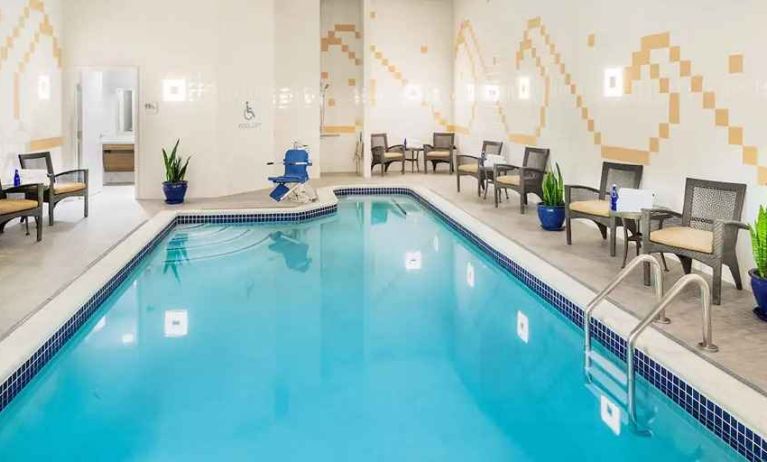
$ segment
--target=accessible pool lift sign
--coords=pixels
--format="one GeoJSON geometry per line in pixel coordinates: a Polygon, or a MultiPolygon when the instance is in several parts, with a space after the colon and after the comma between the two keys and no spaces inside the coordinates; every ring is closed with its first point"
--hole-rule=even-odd
{"type": "Polygon", "coordinates": [[[243,121],[237,126],[241,129],[255,129],[261,126],[263,124],[257,120],[257,116],[254,108],[250,101],[245,100],[243,108],[241,115],[243,121]]]}

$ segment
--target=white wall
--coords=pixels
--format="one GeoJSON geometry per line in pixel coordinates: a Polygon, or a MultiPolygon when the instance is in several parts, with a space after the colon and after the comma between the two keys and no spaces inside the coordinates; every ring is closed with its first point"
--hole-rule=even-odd
{"type": "Polygon", "coordinates": [[[61,140],[61,62],[62,0],[48,0],[30,3],[26,0],[1,0],[0,5],[0,43],[4,50],[4,55],[0,57],[0,179],[7,181],[12,178],[13,170],[18,167],[18,154],[33,151],[51,151],[56,168],[62,167],[60,150],[61,140]],[[39,94],[40,78],[50,82],[50,93],[39,94]]]}
{"type": "Polygon", "coordinates": [[[280,160],[295,141],[308,145],[313,163],[310,173],[313,178],[319,177],[322,153],[320,147],[320,103],[319,99],[320,51],[320,0],[275,0],[275,33],[274,37],[275,53],[275,90],[274,151],[275,159],[280,160]]]}
{"type": "MultiPolygon", "coordinates": [[[[139,143],[137,155],[138,195],[142,198],[161,198],[162,165],[161,148],[170,146],[181,137],[181,154],[193,156],[188,177],[191,197],[221,196],[268,187],[267,177],[273,172],[266,164],[279,152],[275,138],[299,137],[318,147],[316,136],[306,126],[319,130],[319,124],[309,112],[319,112],[308,107],[295,130],[276,128],[274,104],[278,85],[285,83],[292,88],[303,88],[311,80],[311,89],[316,91],[319,68],[318,35],[305,28],[311,22],[319,26],[318,0],[287,4],[273,0],[202,0],[192,3],[180,0],[136,0],[128,2],[113,0],[68,0],[64,16],[64,26],[67,46],[64,53],[67,70],[88,66],[137,66],[139,70],[139,143]],[[314,55],[292,55],[294,68],[283,67],[287,61],[275,61],[275,49],[295,45],[295,50],[310,50],[288,42],[300,38],[318,49],[314,55]],[[184,102],[163,101],[163,80],[185,80],[187,92],[184,102]],[[251,103],[257,116],[254,122],[246,122],[243,117],[245,100],[251,103]],[[289,15],[302,10],[302,23],[290,22],[289,15]],[[143,108],[145,103],[158,103],[159,111],[154,113],[143,108]],[[298,80],[284,80],[288,74],[298,80]]],[[[68,119],[73,112],[70,101],[65,108],[68,119]]]]}
{"type": "MultiPolygon", "coordinates": [[[[526,1],[455,0],[455,41],[458,45],[455,60],[455,120],[462,150],[477,151],[483,139],[504,140],[509,146],[509,156],[519,160],[523,143],[529,142],[552,148],[552,159],[562,165],[566,182],[597,185],[602,161],[609,160],[645,162],[644,186],[657,192],[659,204],[681,208],[685,176],[748,183],[748,195],[743,220],[752,220],[759,204],[765,202],[767,135],[767,62],[762,57],[767,35],[762,19],[767,16],[767,3],[759,0],[724,2],[687,0],[672,2],[657,0],[635,3],[583,0],[575,3],[552,0],[526,1]],[[633,83],[630,94],[617,97],[604,96],[604,69],[617,67],[627,74],[636,63],[642,77],[633,83]],[[531,100],[520,100],[517,93],[518,77],[530,77],[532,85],[531,100]],[[730,55],[743,55],[743,72],[729,72],[730,55]],[[484,95],[486,86],[497,86],[501,94],[499,104],[484,95]],[[729,109],[729,121],[718,127],[714,109],[729,109]],[[546,102],[545,84],[532,49],[550,80],[549,98],[546,102]],[[546,107],[545,124],[540,124],[541,106],[546,107]],[[476,89],[476,106],[469,96],[471,86],[476,89]],[[668,79],[668,93],[661,92],[664,77],[668,79]],[[678,92],[678,106],[669,94],[678,92]],[[524,55],[516,67],[521,44],[524,55]],[[661,124],[668,124],[668,138],[661,124]],[[643,65],[646,60],[658,66],[643,65]],[[519,135],[532,135],[531,141],[519,135]]],[[[741,233],[738,253],[744,273],[751,265],[748,233],[741,233]]]]}
{"type": "Polygon", "coordinates": [[[363,62],[365,54],[363,50],[362,0],[321,0],[321,54],[322,64],[321,71],[322,83],[329,85],[326,96],[325,125],[321,143],[323,152],[322,165],[323,172],[354,172],[356,167],[354,158],[358,137],[363,125],[363,87],[364,83],[363,62]]]}
{"type": "Polygon", "coordinates": [[[365,0],[364,8],[365,48],[364,68],[366,91],[365,127],[366,155],[366,166],[370,164],[369,141],[371,133],[387,132],[390,144],[400,144],[406,137],[411,145],[417,141],[431,143],[433,133],[452,131],[453,50],[452,43],[453,15],[453,0],[365,0]]]}

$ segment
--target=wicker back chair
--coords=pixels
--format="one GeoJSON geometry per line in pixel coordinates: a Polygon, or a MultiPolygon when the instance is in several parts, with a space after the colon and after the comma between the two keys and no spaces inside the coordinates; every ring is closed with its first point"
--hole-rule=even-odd
{"type": "Polygon", "coordinates": [[[508,190],[516,191],[520,197],[520,213],[524,214],[528,201],[527,194],[534,193],[541,197],[543,196],[542,185],[543,178],[550,154],[550,150],[546,148],[526,147],[522,167],[509,164],[495,164],[493,169],[492,180],[494,187],[495,208],[501,199],[501,190],[505,191],[508,199],[508,190]]]}
{"type": "Polygon", "coordinates": [[[423,146],[424,150],[424,161],[425,173],[428,173],[428,162],[432,162],[433,170],[436,173],[436,166],[440,163],[447,163],[449,166],[449,172],[453,174],[454,168],[454,154],[456,149],[455,144],[455,133],[433,133],[433,144],[426,144],[423,146]]]}
{"type": "Polygon", "coordinates": [[[690,273],[692,266],[692,260],[697,260],[713,268],[712,296],[714,304],[721,304],[722,264],[729,267],[738,290],[742,290],[741,276],[735,248],[740,229],[748,230],[748,226],[740,221],[747,187],[745,184],[720,182],[688,178],[686,182],[683,211],[679,213],[661,209],[643,210],[643,227],[658,215],[674,216],[674,226],[663,228],[643,235],[644,254],[663,252],[672,253],[679,257],[685,273],[690,273]]]}
{"type": "Polygon", "coordinates": [[[16,218],[20,218],[26,223],[26,234],[29,235],[29,217],[34,218],[36,223],[37,237],[38,242],[42,240],[42,222],[44,187],[41,183],[33,185],[25,185],[13,188],[3,190],[0,184],[0,233],[3,233],[6,224],[16,218]],[[13,193],[24,194],[25,199],[10,199],[7,195],[13,193]]]}
{"type": "Polygon", "coordinates": [[[403,145],[388,146],[388,135],[382,132],[377,134],[371,134],[371,142],[372,162],[371,169],[377,165],[381,165],[381,173],[383,177],[392,162],[401,162],[401,173],[405,174],[405,149],[403,145]]]}
{"type": "MultiPolygon", "coordinates": [[[[606,239],[608,226],[614,228],[619,225],[628,226],[633,235],[637,233],[636,225],[633,220],[624,223],[618,218],[611,217],[609,200],[610,190],[613,184],[620,188],[640,188],[643,172],[643,166],[639,165],[604,162],[602,166],[601,180],[599,189],[581,185],[565,185],[566,222],[566,241],[568,245],[572,245],[572,230],[571,223],[573,219],[586,219],[594,222],[598,227],[603,238],[606,239]]],[[[610,255],[615,256],[616,238],[614,231],[610,236],[610,255]]]]}
{"type": "Polygon", "coordinates": [[[71,170],[56,174],[53,168],[50,152],[40,152],[42,153],[24,154],[19,154],[19,160],[20,164],[23,169],[33,169],[44,170],[48,173],[49,182],[46,186],[44,192],[44,200],[48,203],[49,225],[54,225],[54,209],[58,203],[67,198],[74,197],[84,197],[84,217],[88,216],[88,169],[79,169],[71,170]]]}
{"type": "Polygon", "coordinates": [[[461,176],[471,176],[477,179],[478,186],[477,191],[479,196],[485,185],[486,170],[483,166],[488,155],[501,155],[503,146],[503,142],[498,142],[483,140],[482,150],[479,157],[468,155],[455,155],[456,168],[457,192],[461,191],[461,176]]]}

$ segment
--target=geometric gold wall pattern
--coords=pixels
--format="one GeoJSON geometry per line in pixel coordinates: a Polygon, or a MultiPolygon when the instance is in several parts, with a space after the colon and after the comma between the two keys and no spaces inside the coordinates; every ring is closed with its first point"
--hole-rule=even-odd
{"type": "MultiPolygon", "coordinates": [[[[667,115],[659,122],[656,132],[648,137],[647,145],[643,148],[625,147],[607,143],[610,136],[597,130],[599,125],[589,110],[584,98],[541,19],[541,17],[529,19],[516,55],[517,67],[526,57],[533,60],[545,86],[545,95],[536,130],[533,134],[515,133],[508,125],[500,102],[497,111],[510,140],[524,144],[535,144],[545,126],[551,80],[548,70],[553,68],[573,98],[578,116],[583,120],[583,126],[592,135],[594,144],[600,148],[603,158],[649,164],[652,154],[660,152],[663,140],[669,139],[674,125],[681,123],[679,91],[670,91],[671,79],[682,82],[680,88],[700,97],[701,109],[709,111],[715,128],[727,130],[728,144],[741,148],[742,154],[740,161],[744,164],[757,167],[757,175],[759,184],[767,184],[767,168],[758,165],[758,148],[745,144],[744,127],[732,124],[729,109],[718,105],[715,91],[706,88],[704,76],[694,72],[693,63],[685,57],[680,47],[672,45],[670,32],[649,35],[641,38],[640,48],[631,55],[630,64],[624,68],[624,93],[631,94],[634,83],[648,74],[660,94],[667,96],[667,115]],[[665,51],[668,61],[677,72],[673,75],[662,75],[660,63],[653,60],[659,51],[665,51]],[[534,33],[539,40],[533,40],[534,33]]],[[[486,71],[479,45],[469,20],[463,20],[456,39],[456,54],[462,45],[468,55],[476,81],[476,62],[486,71]],[[469,39],[473,42],[473,49],[467,43],[469,39]]],[[[474,120],[473,114],[468,126],[461,131],[469,132],[474,120]]],[[[737,72],[739,62],[730,67],[737,72]]]]}

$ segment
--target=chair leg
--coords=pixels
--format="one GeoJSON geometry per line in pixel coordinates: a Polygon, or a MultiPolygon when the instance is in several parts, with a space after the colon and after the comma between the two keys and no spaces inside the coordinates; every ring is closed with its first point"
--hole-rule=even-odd
{"type": "Polygon", "coordinates": [[[49,222],[49,226],[53,226],[54,224],[54,202],[52,201],[48,203],[49,222]]]}
{"type": "Polygon", "coordinates": [[[689,257],[677,255],[682,265],[684,273],[686,274],[690,274],[692,269],[692,261],[689,257]]]}
{"type": "Polygon", "coordinates": [[[456,175],[457,185],[457,192],[461,193],[460,192],[460,181],[461,175],[456,175]]]}
{"type": "Polygon", "coordinates": [[[660,254],[664,269],[665,272],[668,272],[669,270],[665,256],[663,252],[660,253],[660,254]]]}
{"type": "Polygon", "coordinates": [[[605,225],[598,223],[597,224],[598,228],[602,236],[603,240],[606,240],[608,236],[607,235],[607,228],[605,225]]]}
{"type": "Polygon", "coordinates": [[[494,202],[495,208],[498,208],[499,198],[499,192],[498,188],[494,188],[494,202]]]}
{"type": "Polygon", "coordinates": [[[741,275],[737,258],[732,258],[726,263],[731,273],[736,286],[737,290],[743,290],[741,275]]]}
{"type": "Polygon", "coordinates": [[[721,303],[722,272],[722,263],[720,262],[713,266],[712,301],[714,305],[720,305],[721,303]]]}
{"type": "Polygon", "coordinates": [[[35,218],[37,237],[36,235],[37,242],[40,242],[42,239],[43,230],[42,215],[38,216],[35,216],[35,218]]]}
{"type": "Polygon", "coordinates": [[[567,245],[572,245],[572,236],[571,219],[568,214],[568,216],[566,216],[566,241],[567,245]]]}
{"type": "Polygon", "coordinates": [[[89,212],[89,195],[87,189],[84,195],[84,217],[86,217],[87,219],[89,212]]]}
{"type": "Polygon", "coordinates": [[[26,234],[24,235],[28,236],[30,235],[29,226],[29,219],[26,219],[25,222],[26,234]]]}
{"type": "Polygon", "coordinates": [[[527,202],[526,197],[526,193],[522,191],[520,191],[520,214],[525,214],[526,210],[526,204],[527,202]]]}

